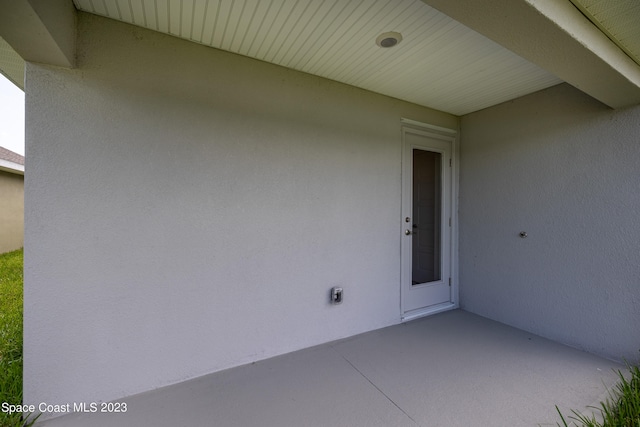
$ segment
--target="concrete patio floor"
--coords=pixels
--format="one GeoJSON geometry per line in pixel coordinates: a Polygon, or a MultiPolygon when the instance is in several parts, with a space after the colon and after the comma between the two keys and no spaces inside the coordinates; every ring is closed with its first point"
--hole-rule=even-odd
{"type": "Polygon", "coordinates": [[[124,414],[71,414],[37,424],[46,427],[104,426],[171,427],[185,426],[276,427],[301,426],[423,426],[555,426],[558,420],[555,404],[568,416],[571,408],[581,411],[607,397],[606,388],[615,385],[617,378],[614,369],[625,370],[621,365],[460,310],[456,310],[348,338],[232,369],[127,398],[128,411],[124,414]]]}

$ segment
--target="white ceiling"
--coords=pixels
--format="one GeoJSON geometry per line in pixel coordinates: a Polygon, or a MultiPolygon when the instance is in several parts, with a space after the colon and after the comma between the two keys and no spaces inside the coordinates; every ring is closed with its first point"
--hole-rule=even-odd
{"type": "Polygon", "coordinates": [[[199,43],[341,82],[457,115],[469,113],[560,83],[560,79],[441,13],[419,0],[122,0],[73,0],[77,9],[168,34],[199,43]],[[386,49],[378,47],[375,42],[377,36],[387,30],[402,33],[403,40],[395,47],[386,49]]]}

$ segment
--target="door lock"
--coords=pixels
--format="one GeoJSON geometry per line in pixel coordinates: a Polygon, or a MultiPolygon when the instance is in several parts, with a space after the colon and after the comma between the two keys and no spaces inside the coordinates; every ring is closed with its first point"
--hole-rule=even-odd
{"type": "Polygon", "coordinates": [[[412,234],[411,231],[412,230],[406,229],[405,230],[404,234],[406,235],[410,235],[412,234]]]}

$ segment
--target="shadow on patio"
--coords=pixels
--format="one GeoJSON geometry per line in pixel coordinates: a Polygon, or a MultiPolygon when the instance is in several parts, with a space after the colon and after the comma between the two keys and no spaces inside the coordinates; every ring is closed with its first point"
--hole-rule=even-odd
{"type": "Polygon", "coordinates": [[[128,398],[127,414],[73,414],[38,424],[47,427],[70,426],[200,426],[363,426],[555,426],[558,419],[555,404],[567,415],[570,409],[583,410],[606,397],[606,388],[615,384],[617,377],[612,369],[623,369],[621,365],[460,310],[456,310],[228,370],[128,398]]]}

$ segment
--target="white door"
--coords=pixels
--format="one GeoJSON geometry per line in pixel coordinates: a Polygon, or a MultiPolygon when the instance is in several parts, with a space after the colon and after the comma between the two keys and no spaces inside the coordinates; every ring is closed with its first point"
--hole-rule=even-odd
{"type": "Polygon", "coordinates": [[[401,296],[402,318],[406,320],[450,308],[453,304],[453,294],[451,284],[451,247],[452,231],[451,227],[452,199],[452,150],[453,138],[410,128],[403,128],[403,162],[401,272],[401,296]]]}

